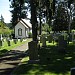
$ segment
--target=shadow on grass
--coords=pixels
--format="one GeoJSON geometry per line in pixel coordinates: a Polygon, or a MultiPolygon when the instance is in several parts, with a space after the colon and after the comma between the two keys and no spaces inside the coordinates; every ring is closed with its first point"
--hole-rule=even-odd
{"type": "Polygon", "coordinates": [[[75,67],[75,46],[74,45],[69,45],[64,49],[59,50],[59,48],[57,46],[47,46],[47,47],[42,48],[41,50],[39,51],[39,55],[40,55],[40,61],[41,61],[41,64],[46,64],[46,67],[48,71],[55,73],[58,75],[58,74],[63,74],[63,75],[67,74],[70,70],[72,67],[75,67]],[[45,53],[42,53],[42,52],[45,52],[45,53]],[[45,51],[46,51],[46,52],[45,51]]]}
{"type": "Polygon", "coordinates": [[[18,50],[10,50],[9,52],[8,50],[2,50],[1,53],[5,53],[5,54],[3,54],[0,56],[0,75],[10,75],[10,73],[15,69],[16,66],[20,63],[21,60],[23,57],[26,57],[28,55],[28,51],[24,52],[23,51],[18,51],[18,50]],[[6,53],[7,52],[7,53],[6,53]]]}
{"type": "Polygon", "coordinates": [[[39,55],[40,63],[38,64],[23,64],[21,65],[15,70],[13,75],[61,75],[59,74],[64,75],[70,75],[70,69],[74,67],[75,67],[75,46],[73,45],[68,45],[65,49],[64,53],[61,49],[60,52],[57,46],[52,46],[42,47],[39,51],[39,55]]]}
{"type": "Polygon", "coordinates": [[[0,51],[0,56],[1,56],[7,52],[9,51],[5,49],[1,50],[0,51]]]}

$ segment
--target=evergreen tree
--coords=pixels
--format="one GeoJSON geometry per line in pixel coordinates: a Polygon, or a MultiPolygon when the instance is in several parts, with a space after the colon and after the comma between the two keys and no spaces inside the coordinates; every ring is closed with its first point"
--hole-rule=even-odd
{"type": "Polygon", "coordinates": [[[4,19],[2,15],[1,16],[1,22],[4,22],[4,19]]]}
{"type": "Polygon", "coordinates": [[[25,0],[8,0],[12,2],[11,3],[10,8],[14,8],[10,11],[12,14],[12,20],[11,20],[13,27],[16,25],[21,18],[26,18],[27,17],[26,12],[26,11],[25,7],[26,9],[25,4],[25,0]]]}
{"type": "Polygon", "coordinates": [[[33,41],[37,41],[37,19],[36,6],[36,0],[30,0],[31,13],[31,17],[32,29],[32,33],[33,41]]]}
{"type": "Polygon", "coordinates": [[[64,4],[67,4],[63,2],[60,2],[58,5],[57,9],[55,13],[55,22],[54,20],[53,30],[56,31],[68,30],[69,23],[70,19],[70,15],[68,9],[64,4]]]}
{"type": "Polygon", "coordinates": [[[68,8],[70,8],[70,6],[73,2],[75,0],[68,0],[68,8]]]}

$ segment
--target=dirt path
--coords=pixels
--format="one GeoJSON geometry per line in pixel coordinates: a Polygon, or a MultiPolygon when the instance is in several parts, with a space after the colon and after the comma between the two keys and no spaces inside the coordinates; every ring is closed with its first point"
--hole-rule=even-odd
{"type": "Polygon", "coordinates": [[[24,51],[28,50],[28,43],[26,43],[13,49],[11,50],[15,50],[24,51]]]}
{"type": "Polygon", "coordinates": [[[28,53],[27,52],[28,46],[28,42],[30,41],[32,40],[30,40],[26,43],[18,47],[13,49],[1,57],[0,58],[0,75],[10,75],[10,73],[16,68],[14,67],[18,67],[17,66],[20,62],[22,58],[26,56],[28,53]]]}

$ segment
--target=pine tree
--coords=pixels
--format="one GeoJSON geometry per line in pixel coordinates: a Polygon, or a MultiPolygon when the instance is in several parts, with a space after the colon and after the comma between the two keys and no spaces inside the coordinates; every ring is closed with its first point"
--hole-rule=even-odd
{"type": "Polygon", "coordinates": [[[68,0],[68,8],[70,8],[70,6],[73,2],[75,0],[68,0]]]}
{"type": "Polygon", "coordinates": [[[1,16],[1,22],[4,22],[4,19],[2,15],[1,16]]]}
{"type": "Polygon", "coordinates": [[[32,27],[32,31],[33,41],[37,41],[37,19],[36,6],[36,1],[34,0],[30,0],[31,13],[31,19],[32,27]]]}
{"type": "Polygon", "coordinates": [[[25,9],[26,11],[25,7],[26,9],[25,4],[25,0],[9,0],[11,3],[10,8],[14,8],[10,11],[12,14],[12,20],[11,20],[13,27],[12,25],[12,29],[18,22],[21,18],[26,18],[27,17],[26,13],[25,9]]]}

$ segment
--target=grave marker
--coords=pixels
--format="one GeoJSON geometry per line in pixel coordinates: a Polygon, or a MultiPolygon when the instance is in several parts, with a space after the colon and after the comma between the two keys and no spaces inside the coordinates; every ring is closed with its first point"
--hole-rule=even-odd
{"type": "Polygon", "coordinates": [[[71,75],[75,75],[75,68],[71,68],[71,75]]]}
{"type": "Polygon", "coordinates": [[[38,58],[38,49],[37,42],[36,41],[32,41],[28,43],[29,51],[29,59],[32,60],[37,60],[38,58]]]}
{"type": "Polygon", "coordinates": [[[10,40],[7,41],[9,47],[10,45],[11,47],[10,40]]]}
{"type": "Polygon", "coordinates": [[[0,46],[4,45],[3,44],[2,40],[0,40],[0,46]]]}
{"type": "Polygon", "coordinates": [[[59,50],[64,51],[64,50],[67,46],[67,40],[64,39],[64,36],[60,35],[58,38],[58,46],[59,50]]]}
{"type": "Polygon", "coordinates": [[[21,43],[23,40],[23,38],[21,38],[20,41],[21,43]]]}
{"type": "Polygon", "coordinates": [[[41,44],[43,40],[42,37],[43,35],[41,35],[40,38],[40,42],[41,44]]]}
{"type": "Polygon", "coordinates": [[[46,37],[44,35],[42,38],[42,46],[46,46],[46,37]]]}
{"type": "Polygon", "coordinates": [[[51,43],[53,39],[52,35],[48,35],[47,38],[49,42],[50,43],[51,43]]]}
{"type": "Polygon", "coordinates": [[[1,33],[0,36],[0,40],[4,39],[3,38],[1,33]]]}
{"type": "Polygon", "coordinates": [[[13,41],[16,45],[17,43],[17,39],[13,39],[13,41]]]}

